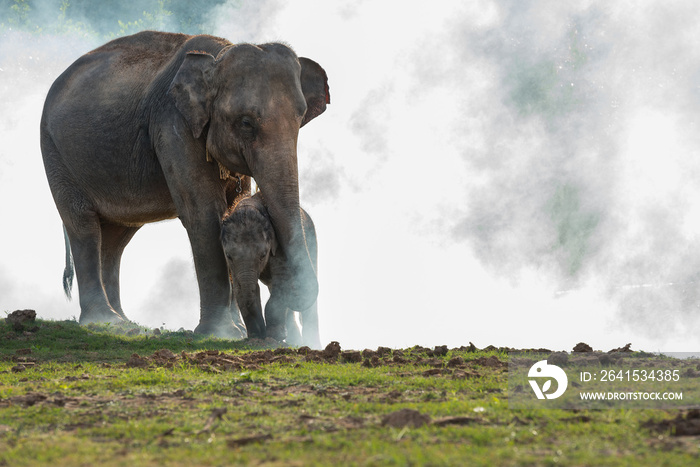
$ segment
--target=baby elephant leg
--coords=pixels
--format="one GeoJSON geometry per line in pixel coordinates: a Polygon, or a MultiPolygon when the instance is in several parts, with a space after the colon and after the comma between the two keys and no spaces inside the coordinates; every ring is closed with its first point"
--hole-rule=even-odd
{"type": "Polygon", "coordinates": [[[301,312],[300,319],[302,327],[303,344],[313,349],[321,349],[321,344],[319,332],[319,327],[317,305],[317,301],[308,309],[301,312]]]}
{"type": "Polygon", "coordinates": [[[296,313],[288,308],[286,311],[286,326],[287,332],[286,343],[290,345],[297,346],[303,345],[302,336],[299,330],[296,319],[296,313]]]}

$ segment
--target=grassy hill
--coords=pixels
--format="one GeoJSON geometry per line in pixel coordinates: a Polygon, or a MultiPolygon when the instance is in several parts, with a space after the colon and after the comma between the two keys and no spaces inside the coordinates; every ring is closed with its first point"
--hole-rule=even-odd
{"type": "Polygon", "coordinates": [[[81,326],[74,322],[37,321],[29,325],[14,327],[0,319],[0,465],[467,465],[698,465],[700,440],[696,432],[679,429],[695,422],[695,411],[635,410],[511,410],[507,403],[507,353],[498,349],[479,350],[470,345],[458,349],[432,348],[346,350],[334,342],[321,352],[303,348],[274,348],[271,342],[231,341],[199,337],[187,332],[163,332],[135,326],[81,326]]]}

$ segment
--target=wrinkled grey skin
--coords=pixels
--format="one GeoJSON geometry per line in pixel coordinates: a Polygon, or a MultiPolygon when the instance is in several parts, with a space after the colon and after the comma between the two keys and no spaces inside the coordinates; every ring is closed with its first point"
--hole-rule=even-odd
{"type": "MultiPolygon", "coordinates": [[[[320,348],[317,306],[315,299],[313,305],[300,311],[302,330],[301,337],[295,319],[293,301],[289,298],[293,288],[293,271],[290,267],[286,252],[278,248],[275,232],[260,192],[251,197],[243,199],[224,216],[222,223],[221,240],[230,271],[236,299],[247,328],[249,337],[270,337],[296,345],[306,345],[312,348],[320,348]],[[259,284],[258,280],[269,288],[270,297],[266,305],[263,319],[259,284]]],[[[316,270],[317,264],[317,244],[315,227],[309,214],[301,208],[302,223],[310,256],[316,270]]]]}
{"type": "Polygon", "coordinates": [[[147,223],[178,217],[186,229],[192,248],[200,295],[200,320],[195,332],[230,337],[241,337],[231,317],[239,315],[232,301],[227,266],[219,238],[221,218],[234,199],[237,180],[221,179],[219,166],[242,176],[242,193],[249,192],[250,175],[268,195],[268,208],[281,250],[290,252],[290,266],[295,272],[290,300],[301,309],[314,303],[318,285],[303,233],[298,196],[297,143],[299,128],[323,112],[330,101],[325,71],[315,62],[298,56],[284,44],[233,45],[224,39],[147,31],[114,40],[76,60],[53,84],[46,99],[40,130],[41,149],[49,185],[70,241],[79,289],[82,323],[126,320],[119,295],[119,266],[123,250],[138,229],[147,223]]]}

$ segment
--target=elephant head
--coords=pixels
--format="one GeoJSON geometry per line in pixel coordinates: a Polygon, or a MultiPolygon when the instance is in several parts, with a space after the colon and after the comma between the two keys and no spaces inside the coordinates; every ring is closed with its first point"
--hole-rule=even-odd
{"type": "Polygon", "coordinates": [[[280,247],[286,254],[294,273],[290,305],[297,309],[305,309],[315,301],[318,291],[316,275],[308,253],[300,214],[297,155],[297,140],[299,129],[324,111],[330,99],[326,73],[320,65],[310,59],[300,58],[287,46],[273,43],[258,46],[247,44],[225,46],[216,57],[207,53],[194,51],[187,53],[172,82],[169,91],[179,112],[186,121],[196,140],[205,142],[207,154],[231,172],[253,176],[265,197],[265,203],[274,227],[280,247]]]}

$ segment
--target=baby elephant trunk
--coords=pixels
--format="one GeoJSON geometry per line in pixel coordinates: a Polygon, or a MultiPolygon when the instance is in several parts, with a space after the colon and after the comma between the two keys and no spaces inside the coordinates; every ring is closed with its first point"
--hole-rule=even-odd
{"type": "Polygon", "coordinates": [[[239,278],[237,286],[234,292],[237,303],[247,329],[248,338],[253,338],[266,339],[266,328],[263,316],[257,274],[246,274],[239,278]]]}

